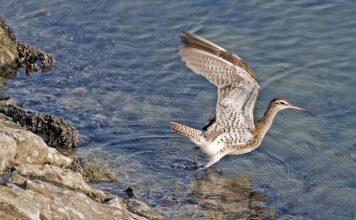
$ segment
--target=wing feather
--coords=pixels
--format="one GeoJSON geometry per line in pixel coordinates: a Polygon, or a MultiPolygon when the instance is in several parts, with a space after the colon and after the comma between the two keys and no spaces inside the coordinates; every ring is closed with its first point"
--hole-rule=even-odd
{"type": "Polygon", "coordinates": [[[255,79],[255,75],[253,71],[252,70],[242,58],[230,52],[214,43],[211,42],[201,37],[187,32],[183,32],[181,35],[182,42],[186,47],[190,47],[199,49],[215,55],[222,58],[227,61],[234,65],[238,66],[246,71],[251,77],[255,79]]]}
{"type": "Polygon", "coordinates": [[[188,68],[199,75],[203,76],[210,82],[218,87],[218,99],[216,107],[216,120],[207,130],[207,136],[213,138],[232,127],[236,127],[252,129],[254,128],[253,112],[255,103],[257,98],[260,86],[255,79],[255,75],[248,65],[238,56],[211,42],[201,37],[188,33],[184,33],[181,35],[183,46],[180,51],[181,58],[188,68]]]}

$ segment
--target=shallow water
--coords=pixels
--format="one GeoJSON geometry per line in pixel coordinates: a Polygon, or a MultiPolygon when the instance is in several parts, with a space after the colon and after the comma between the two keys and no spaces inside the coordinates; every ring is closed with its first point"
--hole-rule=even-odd
{"type": "MultiPolygon", "coordinates": [[[[356,47],[356,2],[351,0],[337,1],[266,1],[258,0],[242,2],[188,1],[52,1],[0,1],[0,12],[19,39],[52,54],[56,60],[55,68],[47,74],[33,74],[30,78],[20,71],[18,77],[0,83],[1,96],[12,96],[32,110],[60,115],[73,122],[82,135],[83,141],[76,155],[95,155],[106,160],[116,173],[120,181],[97,185],[110,193],[123,195],[123,190],[130,186],[136,195],[161,211],[169,218],[215,218],[219,216],[233,219],[239,217],[277,217],[281,219],[353,219],[356,214],[356,117],[355,67],[356,47]],[[225,157],[209,171],[193,171],[193,144],[171,131],[168,125],[169,121],[178,121],[198,128],[203,126],[214,113],[217,90],[204,79],[191,73],[180,60],[178,53],[180,42],[178,36],[181,30],[190,31],[201,35],[242,56],[253,67],[262,89],[256,105],[256,115],[260,116],[268,103],[274,96],[283,96],[314,111],[319,117],[312,118],[302,112],[286,111],[279,114],[260,148],[249,154],[225,157]]],[[[198,162],[203,164],[208,159],[201,153],[197,153],[198,162]]]]}

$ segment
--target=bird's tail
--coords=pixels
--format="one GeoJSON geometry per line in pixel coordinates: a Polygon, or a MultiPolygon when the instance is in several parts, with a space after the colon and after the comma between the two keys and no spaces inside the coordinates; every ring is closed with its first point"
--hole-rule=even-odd
{"type": "Polygon", "coordinates": [[[170,122],[170,127],[178,133],[182,134],[183,135],[192,141],[199,146],[201,146],[204,142],[204,137],[202,136],[202,132],[196,129],[174,122],[170,122]]]}

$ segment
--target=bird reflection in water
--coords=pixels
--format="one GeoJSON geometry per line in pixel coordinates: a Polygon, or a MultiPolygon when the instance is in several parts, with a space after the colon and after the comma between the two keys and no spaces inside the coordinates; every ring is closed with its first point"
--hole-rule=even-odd
{"type": "Polygon", "coordinates": [[[203,178],[199,179],[192,185],[189,195],[195,203],[196,202],[201,210],[196,210],[195,217],[202,217],[210,219],[275,219],[275,214],[274,210],[266,205],[268,198],[261,193],[256,191],[252,185],[251,182],[250,176],[246,174],[235,174],[227,177],[216,172],[211,169],[207,169],[203,178]]]}

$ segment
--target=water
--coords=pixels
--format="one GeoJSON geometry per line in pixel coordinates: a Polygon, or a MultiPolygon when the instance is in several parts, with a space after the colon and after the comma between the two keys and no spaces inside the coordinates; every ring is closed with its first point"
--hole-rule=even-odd
{"type": "MultiPolygon", "coordinates": [[[[83,142],[74,154],[83,156],[92,154],[105,159],[117,175],[119,181],[97,186],[111,193],[121,195],[129,185],[137,196],[164,213],[167,218],[211,218],[276,217],[280,219],[354,219],[356,214],[356,134],[356,92],[353,88],[356,83],[354,62],[356,55],[356,19],[356,2],[349,0],[337,1],[268,1],[256,0],[243,2],[189,1],[43,1],[1,1],[0,13],[13,29],[19,41],[27,42],[52,54],[56,60],[55,68],[47,74],[35,74],[28,78],[21,70],[18,76],[0,84],[1,95],[14,97],[28,107],[36,111],[60,115],[73,122],[82,135],[83,142]],[[297,111],[286,111],[278,115],[270,131],[259,149],[246,155],[225,157],[209,171],[194,171],[192,152],[193,144],[171,131],[168,125],[168,121],[176,121],[201,128],[214,113],[216,98],[216,89],[204,79],[191,73],[180,60],[178,53],[180,43],[178,35],[181,30],[195,32],[242,56],[253,67],[262,89],[256,105],[258,117],[262,114],[267,104],[273,97],[282,95],[293,102],[311,108],[319,117],[315,119],[297,111]]],[[[197,153],[198,163],[204,163],[208,159],[201,153],[197,153]]]]}

